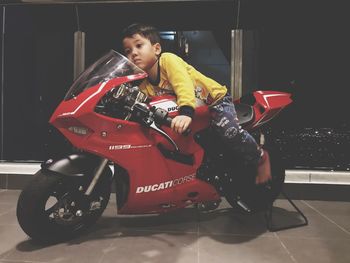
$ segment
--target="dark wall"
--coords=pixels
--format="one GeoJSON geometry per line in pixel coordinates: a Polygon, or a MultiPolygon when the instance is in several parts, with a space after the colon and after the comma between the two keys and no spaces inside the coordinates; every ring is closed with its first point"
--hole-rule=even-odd
{"type": "MultiPolygon", "coordinates": [[[[347,112],[347,65],[349,60],[348,19],[347,10],[342,0],[323,3],[319,1],[261,1],[245,0],[240,2],[240,11],[238,20],[238,1],[192,3],[188,2],[168,3],[83,4],[78,5],[80,29],[86,33],[86,66],[110,49],[120,50],[120,32],[127,25],[136,21],[152,23],[161,30],[196,31],[211,31],[213,38],[205,43],[216,44],[216,48],[198,45],[193,46],[198,54],[219,48],[220,65],[215,67],[213,61],[203,61],[208,58],[204,56],[191,57],[191,64],[206,65],[202,70],[223,82],[228,83],[230,54],[230,30],[237,27],[247,30],[244,58],[244,69],[246,73],[243,85],[244,90],[267,89],[293,92],[294,104],[277,120],[276,125],[290,130],[294,128],[317,127],[335,128],[345,126],[350,127],[347,112]]],[[[52,156],[70,150],[69,144],[47,122],[53,111],[64,95],[73,80],[73,34],[78,28],[75,5],[6,5],[6,19],[4,83],[4,136],[3,153],[0,159],[11,160],[42,160],[52,156]]]]}
{"type": "Polygon", "coordinates": [[[240,26],[254,32],[252,36],[254,46],[251,47],[253,60],[250,69],[253,73],[249,77],[253,79],[251,83],[262,89],[283,90],[292,91],[295,101],[292,114],[285,125],[304,127],[337,127],[350,124],[346,109],[347,101],[348,65],[350,57],[350,41],[347,35],[350,18],[347,13],[347,9],[344,1],[251,1],[242,1],[241,21],[240,26]]]}
{"type": "Polygon", "coordinates": [[[4,38],[4,84],[3,88],[4,98],[3,152],[0,157],[1,160],[41,160],[61,154],[72,149],[66,140],[52,127],[48,123],[49,118],[71,84],[73,80],[73,34],[79,28],[86,33],[86,67],[110,49],[120,50],[120,41],[119,34],[124,27],[136,21],[154,24],[161,30],[219,30],[232,27],[234,2],[222,2],[218,3],[208,2],[181,2],[177,3],[150,3],[98,4],[84,4],[78,5],[79,20],[77,20],[75,5],[68,4],[62,5],[5,5],[6,32],[4,38]],[[215,17],[214,23],[207,17],[215,17]]]}
{"type": "MultiPolygon", "coordinates": [[[[187,62],[192,65],[198,70],[207,76],[212,78],[221,84],[229,88],[231,86],[230,81],[231,76],[230,71],[230,60],[225,55],[223,51],[220,47],[214,33],[212,33],[217,31],[185,31],[183,33],[187,40],[189,44],[189,53],[187,57],[187,62]]],[[[226,42],[230,42],[230,34],[228,31],[226,42]]]]}
{"type": "Polygon", "coordinates": [[[87,64],[91,63],[100,55],[111,48],[120,50],[120,32],[128,25],[132,23],[139,22],[149,23],[155,25],[160,31],[175,30],[181,31],[198,30],[210,30],[220,32],[232,27],[233,21],[232,17],[235,9],[235,2],[222,2],[218,3],[212,2],[176,2],[174,3],[141,3],[135,4],[131,3],[127,4],[91,5],[85,5],[79,6],[79,11],[81,22],[81,29],[87,33],[87,43],[86,48],[87,64]]]}
{"type": "Polygon", "coordinates": [[[335,28],[331,30],[324,28],[316,28],[312,29],[302,28],[300,30],[292,31],[280,31],[274,30],[266,31],[261,35],[260,58],[259,64],[258,82],[262,87],[270,89],[289,89],[294,94],[295,104],[299,119],[297,123],[303,126],[308,125],[312,126],[329,127],[340,124],[349,120],[345,108],[347,104],[346,91],[348,73],[346,72],[349,56],[345,43],[349,46],[349,41],[342,30],[335,28]]]}
{"type": "Polygon", "coordinates": [[[350,19],[345,1],[253,1],[247,0],[241,2],[242,6],[240,26],[248,31],[247,38],[251,40],[246,43],[244,57],[246,63],[244,83],[246,88],[287,91],[293,94],[294,103],[277,118],[273,124],[273,135],[278,143],[283,154],[290,162],[292,168],[350,170],[350,124],[348,95],[348,67],[350,56],[350,40],[347,35],[350,19]]]}
{"type": "Polygon", "coordinates": [[[3,159],[10,160],[35,160],[43,158],[50,145],[55,145],[55,150],[61,151],[62,141],[56,144],[56,140],[61,140],[48,124],[48,119],[63,96],[67,87],[72,83],[73,33],[76,24],[72,7],[60,6],[7,6],[5,16],[6,16],[4,46],[4,130],[3,159]]]}

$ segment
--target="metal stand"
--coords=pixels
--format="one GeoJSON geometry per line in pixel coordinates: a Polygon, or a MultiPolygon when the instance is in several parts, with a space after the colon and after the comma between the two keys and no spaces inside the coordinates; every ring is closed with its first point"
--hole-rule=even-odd
{"type": "Polygon", "coordinates": [[[273,204],[272,202],[270,206],[268,209],[265,214],[267,229],[272,232],[294,228],[303,226],[308,225],[308,221],[306,217],[301,211],[286,194],[283,190],[281,193],[286,199],[294,208],[298,213],[304,220],[304,222],[298,224],[286,225],[288,226],[274,227],[272,225],[272,214],[273,204]]]}

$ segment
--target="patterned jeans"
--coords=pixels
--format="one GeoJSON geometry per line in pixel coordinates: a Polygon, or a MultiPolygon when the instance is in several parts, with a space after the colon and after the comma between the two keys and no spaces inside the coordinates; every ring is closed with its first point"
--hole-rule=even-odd
{"type": "Polygon", "coordinates": [[[210,112],[212,121],[212,126],[217,132],[225,144],[226,143],[237,154],[241,156],[247,165],[257,165],[261,155],[261,151],[255,140],[246,130],[242,129],[239,123],[234,105],[230,96],[226,96],[210,107],[209,108],[210,112]]]}

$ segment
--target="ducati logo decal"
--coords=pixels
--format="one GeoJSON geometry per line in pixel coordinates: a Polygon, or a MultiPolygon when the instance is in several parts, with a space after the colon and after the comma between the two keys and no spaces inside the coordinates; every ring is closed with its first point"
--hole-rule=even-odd
{"type": "Polygon", "coordinates": [[[153,192],[169,188],[173,187],[177,185],[183,184],[191,181],[195,179],[195,174],[191,174],[180,178],[165,182],[164,182],[157,184],[152,185],[144,186],[137,187],[136,192],[137,193],[142,193],[153,192]]]}
{"type": "Polygon", "coordinates": [[[160,108],[168,111],[169,112],[173,112],[178,111],[178,106],[175,101],[166,99],[158,101],[156,101],[152,103],[151,101],[150,105],[155,106],[158,108],[160,108]]]}
{"type": "Polygon", "coordinates": [[[170,112],[178,111],[178,106],[173,106],[175,107],[168,107],[167,111],[170,112]]]}

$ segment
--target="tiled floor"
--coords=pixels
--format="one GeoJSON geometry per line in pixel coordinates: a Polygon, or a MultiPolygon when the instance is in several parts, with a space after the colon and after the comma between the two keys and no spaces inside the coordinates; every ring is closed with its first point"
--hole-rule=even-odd
{"type": "MultiPolygon", "coordinates": [[[[174,213],[157,216],[143,216],[129,217],[116,215],[115,196],[113,195],[108,207],[96,225],[83,235],[68,242],[50,246],[39,246],[30,241],[18,225],[15,213],[16,202],[20,192],[16,190],[0,190],[0,262],[51,262],[98,263],[117,262],[170,263],[181,262],[197,263],[229,262],[250,263],[248,262],[289,263],[301,262],[311,263],[315,262],[350,263],[350,202],[322,201],[309,201],[299,200],[295,202],[309,219],[309,225],[297,228],[275,232],[267,232],[263,214],[245,215],[233,211],[223,199],[220,208],[212,212],[200,212],[194,208],[187,208],[174,213]]],[[[279,225],[298,221],[299,218],[287,201],[280,199],[275,202],[274,215],[274,222],[279,225]]]]}

